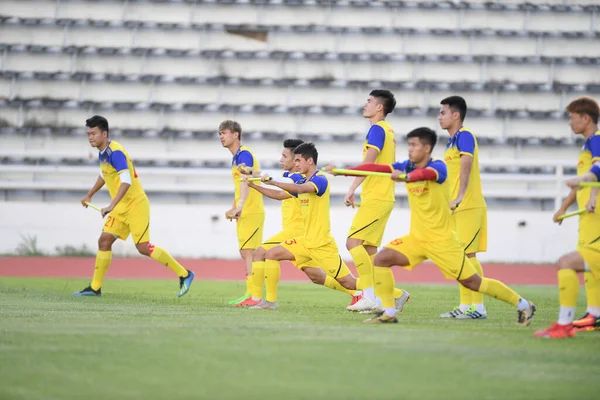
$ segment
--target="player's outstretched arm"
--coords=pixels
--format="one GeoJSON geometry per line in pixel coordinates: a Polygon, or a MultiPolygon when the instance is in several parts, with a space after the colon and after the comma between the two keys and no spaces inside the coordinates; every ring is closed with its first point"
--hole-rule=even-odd
{"type": "Polygon", "coordinates": [[[265,196],[275,200],[280,200],[280,201],[292,198],[290,194],[285,191],[266,188],[262,186],[257,185],[252,182],[248,182],[248,186],[252,189],[256,190],[265,196]]]}
{"type": "Polygon", "coordinates": [[[278,187],[288,192],[293,194],[314,193],[316,192],[316,188],[313,184],[308,182],[300,184],[292,183],[287,183],[281,182],[274,180],[270,180],[265,182],[266,184],[278,187]]]}
{"type": "Polygon", "coordinates": [[[100,175],[99,175],[94,185],[86,195],[82,200],[81,198],[81,203],[85,208],[89,207],[84,203],[88,202],[91,202],[91,200],[94,194],[98,191],[104,186],[105,182],[102,176],[100,175]]]}

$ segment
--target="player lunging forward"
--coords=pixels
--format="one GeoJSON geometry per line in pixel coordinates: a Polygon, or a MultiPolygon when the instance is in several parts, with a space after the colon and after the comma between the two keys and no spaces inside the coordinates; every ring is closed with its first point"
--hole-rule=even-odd
{"type": "Polygon", "coordinates": [[[256,191],[250,191],[246,183],[241,182],[238,165],[243,165],[249,168],[260,169],[258,161],[249,148],[241,145],[242,129],[239,123],[235,121],[227,120],[221,123],[219,127],[219,135],[222,146],[227,148],[233,156],[232,163],[232,174],[235,190],[233,207],[226,212],[226,218],[231,220],[235,219],[239,252],[245,263],[246,271],[246,293],[241,297],[228,303],[233,304],[239,304],[251,297],[252,285],[252,252],[261,245],[265,215],[262,195],[256,191]]]}
{"type": "MultiPolygon", "coordinates": [[[[448,169],[448,180],[450,185],[452,218],[458,238],[473,266],[478,274],[483,277],[483,270],[475,254],[487,251],[487,207],[482,192],[479,167],[479,150],[477,141],[471,130],[463,125],[467,112],[467,104],[463,98],[458,96],[452,96],[442,100],[440,112],[438,119],[441,128],[448,131],[450,138],[444,154],[444,160],[448,169]]],[[[487,315],[483,302],[483,294],[472,290],[459,283],[460,305],[452,311],[439,315],[443,318],[476,319],[484,319],[487,315]]]]}
{"type": "Polygon", "coordinates": [[[180,287],[178,295],[182,296],[187,293],[194,278],[194,273],[185,269],[165,250],[150,243],[150,231],[149,227],[150,213],[149,201],[140,183],[138,175],[128,154],[120,144],[109,139],[109,123],[104,117],[96,115],[86,120],[86,125],[88,129],[88,140],[91,146],[98,149],[101,173],[95,184],[89,192],[81,201],[83,206],[87,208],[86,202],[90,202],[94,194],[106,184],[112,200],[109,206],[101,209],[102,217],[107,216],[103,230],[98,242],[99,248],[97,255],[93,277],[91,284],[81,291],[74,293],[75,296],[101,296],[101,288],[105,274],[110,264],[112,257],[112,245],[116,239],[126,240],[130,233],[140,254],[148,256],[166,266],[180,277],[180,287]]]}
{"type": "Polygon", "coordinates": [[[518,325],[529,325],[536,309],[534,305],[521,297],[514,291],[499,281],[479,276],[462,248],[454,231],[449,205],[450,201],[450,191],[448,186],[446,165],[442,161],[431,159],[431,153],[437,141],[436,133],[428,128],[418,128],[408,133],[409,160],[391,165],[367,164],[356,167],[355,169],[392,173],[392,179],[406,182],[411,213],[410,233],[392,241],[376,255],[374,271],[375,281],[375,294],[380,297],[384,309],[381,314],[365,321],[365,323],[393,323],[397,322],[393,293],[394,287],[394,278],[390,267],[397,265],[410,269],[427,259],[431,259],[448,279],[455,279],[470,289],[484,293],[511,304],[518,309],[518,325]]]}

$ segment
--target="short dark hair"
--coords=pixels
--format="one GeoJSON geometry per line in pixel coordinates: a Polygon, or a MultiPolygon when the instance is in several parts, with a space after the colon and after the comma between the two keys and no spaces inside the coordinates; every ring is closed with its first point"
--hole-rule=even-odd
{"type": "Polygon", "coordinates": [[[306,160],[308,160],[308,158],[312,158],[315,165],[317,164],[318,160],[318,152],[314,144],[310,142],[306,142],[308,143],[303,143],[298,146],[294,149],[294,154],[299,155],[300,155],[306,160]]]}
{"type": "Polygon", "coordinates": [[[574,100],[566,107],[566,111],[570,113],[577,113],[583,115],[588,115],[594,123],[594,124],[598,124],[599,117],[600,111],[598,103],[593,99],[589,97],[585,96],[574,100]]]}
{"type": "Polygon", "coordinates": [[[300,145],[304,143],[304,141],[300,139],[285,139],[283,143],[284,148],[290,149],[293,152],[294,149],[300,145]]]}
{"type": "Polygon", "coordinates": [[[396,101],[393,93],[388,90],[378,89],[370,92],[370,96],[374,97],[380,101],[383,106],[384,110],[384,116],[386,116],[393,111],[396,105],[396,101]]]}
{"type": "Polygon", "coordinates": [[[407,139],[414,138],[418,138],[422,144],[427,144],[431,145],[431,150],[432,152],[437,142],[437,135],[435,131],[429,128],[425,127],[421,127],[413,130],[407,134],[407,139]]]}
{"type": "Polygon", "coordinates": [[[464,98],[460,96],[449,96],[440,102],[441,105],[446,105],[454,112],[459,112],[460,114],[461,121],[465,120],[467,113],[467,104],[464,98]]]}
{"type": "Polygon", "coordinates": [[[106,131],[108,137],[109,131],[109,124],[106,118],[103,117],[98,115],[95,115],[90,118],[86,120],[86,126],[90,128],[98,127],[99,128],[101,132],[106,131]]]}
{"type": "Polygon", "coordinates": [[[219,132],[226,129],[230,130],[232,133],[237,132],[238,132],[238,137],[241,142],[242,138],[242,130],[241,126],[237,121],[229,120],[224,120],[219,126],[219,132]]]}

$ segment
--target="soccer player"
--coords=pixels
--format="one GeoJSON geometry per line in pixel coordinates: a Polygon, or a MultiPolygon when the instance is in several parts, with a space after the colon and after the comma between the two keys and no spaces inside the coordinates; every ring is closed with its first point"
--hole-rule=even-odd
{"type": "MultiPolygon", "coordinates": [[[[265,270],[265,262],[267,250],[279,244],[285,239],[302,236],[304,229],[302,213],[297,198],[284,191],[272,189],[257,185],[252,182],[247,182],[249,187],[270,198],[282,201],[281,211],[282,217],[282,230],[261,244],[252,254],[252,295],[238,306],[249,306],[256,309],[277,309],[277,290],[280,274],[280,264],[271,264],[269,270],[265,270]],[[266,298],[262,299],[264,281],[266,280],[266,298]]],[[[283,142],[283,148],[280,160],[280,166],[285,172],[281,175],[292,183],[303,179],[302,175],[295,173],[294,157],[293,152],[296,147],[304,142],[298,139],[288,139],[283,142]]],[[[242,171],[254,176],[260,176],[260,171],[252,169],[242,169],[242,171]]]]}
{"type": "MultiPolygon", "coordinates": [[[[591,248],[600,241],[600,234],[598,230],[600,226],[600,214],[592,212],[579,215],[579,234],[577,251],[564,256],[558,262],[559,287],[561,287],[560,298],[561,309],[566,313],[575,307],[576,297],[574,301],[571,294],[563,293],[562,289],[564,285],[559,282],[566,282],[575,274],[570,271],[583,271],[587,300],[587,310],[583,317],[575,321],[565,314],[559,317],[558,325],[567,325],[572,322],[575,330],[589,330],[600,329],[600,275],[594,276],[589,267],[581,268],[582,263],[594,258],[588,254],[591,248]]],[[[565,110],[569,113],[569,124],[574,133],[583,135],[586,140],[578,159],[577,173],[579,177],[586,175],[594,163],[600,160],[600,132],[598,125],[600,109],[596,101],[588,97],[583,97],[575,100],[568,105],[565,110]]],[[[574,185],[570,193],[554,216],[554,223],[563,223],[558,217],[565,214],[569,206],[577,200],[578,208],[584,209],[595,195],[590,187],[579,189],[578,185],[574,185]]],[[[568,335],[568,329],[557,330],[551,329],[548,333],[551,337],[564,335],[568,335]]],[[[600,207],[600,201],[595,204],[600,207]]]]}
{"type": "MultiPolygon", "coordinates": [[[[535,332],[533,336],[548,338],[563,338],[575,336],[577,330],[583,330],[574,325],[574,318],[579,289],[579,281],[577,277],[577,272],[582,272],[590,274],[592,279],[600,279],[600,239],[595,241],[579,244],[576,251],[563,255],[558,261],[558,273],[559,301],[560,307],[558,321],[549,328],[535,332]]],[[[587,172],[566,182],[574,190],[579,190],[579,184],[583,182],[600,182],[600,161],[587,172]]],[[[592,215],[597,216],[596,211],[598,204],[598,187],[593,187],[585,206],[587,212],[580,215],[592,215]]],[[[600,224],[589,225],[589,232],[600,238],[600,224]]],[[[588,325],[591,331],[597,324],[598,317],[596,317],[596,325],[588,325]]]]}
{"type": "MultiPolygon", "coordinates": [[[[447,130],[450,136],[444,155],[444,161],[447,166],[451,197],[450,207],[453,221],[458,238],[472,264],[479,276],[483,277],[483,270],[475,254],[487,251],[487,212],[486,203],[482,193],[478,156],[478,143],[471,130],[463,125],[467,110],[467,102],[460,96],[451,96],[442,100],[438,121],[442,129],[447,130]]],[[[485,319],[487,315],[483,300],[483,294],[459,284],[460,305],[450,312],[439,315],[443,318],[476,319],[485,319]]]]}
{"type": "Polygon", "coordinates": [[[338,248],[330,232],[330,186],[327,177],[322,173],[317,171],[318,152],[313,143],[303,143],[294,149],[294,161],[297,173],[302,174],[304,178],[293,183],[285,183],[274,180],[264,182],[277,187],[292,195],[297,195],[302,212],[304,233],[298,236],[286,238],[282,243],[271,248],[266,252],[265,271],[279,271],[279,262],[288,260],[301,269],[316,283],[323,285],[345,292],[356,290],[356,280],[344,262],[339,254],[338,248]]]}
{"type": "MultiPolygon", "coordinates": [[[[373,259],[382,240],[386,225],[395,203],[394,182],[387,178],[370,176],[372,177],[356,177],[344,199],[345,205],[354,207],[355,201],[355,191],[362,183],[361,205],[354,217],[347,237],[346,246],[352,257],[360,279],[359,286],[363,288],[361,299],[346,308],[350,311],[366,312],[379,309],[374,293],[373,282],[373,259]]],[[[395,136],[391,125],[385,120],[386,116],[394,110],[396,103],[393,93],[387,90],[372,90],[363,109],[363,117],[368,119],[371,126],[366,136],[363,147],[363,163],[393,164],[395,160],[395,136]]],[[[410,295],[399,289],[395,289],[395,297],[399,298],[403,295],[408,302],[410,295]]]]}
{"type": "Polygon", "coordinates": [[[101,288],[105,274],[110,264],[112,257],[112,244],[118,239],[126,240],[130,233],[138,251],[143,255],[148,256],[164,265],[179,276],[180,286],[178,296],[182,296],[187,293],[194,278],[194,273],[184,268],[165,250],[150,243],[150,232],[149,228],[150,212],[150,206],[148,198],[141,185],[134,166],[128,154],[122,145],[109,139],[109,125],[107,119],[101,116],[96,115],[86,120],[88,139],[91,146],[99,149],[99,158],[101,173],[93,187],[81,201],[83,207],[88,207],[86,202],[90,202],[94,194],[106,184],[112,200],[110,205],[101,209],[102,217],[107,217],[103,230],[98,242],[99,248],[97,255],[93,277],[91,284],[83,290],[73,293],[74,296],[101,296],[101,288]]]}
{"type": "Polygon", "coordinates": [[[226,218],[236,221],[237,238],[240,254],[245,263],[246,269],[246,293],[241,297],[228,303],[233,304],[239,304],[251,297],[252,285],[252,252],[259,247],[262,241],[263,229],[265,216],[263,198],[258,191],[250,191],[247,183],[241,181],[238,166],[260,170],[258,161],[249,148],[241,145],[242,129],[238,121],[226,120],[219,125],[219,135],[222,146],[228,148],[233,156],[232,163],[232,173],[235,189],[234,201],[231,209],[226,212],[226,218]]]}
{"type": "Polygon", "coordinates": [[[394,281],[391,267],[397,265],[410,269],[427,259],[431,259],[448,279],[455,279],[472,290],[484,293],[511,304],[518,309],[518,325],[529,325],[536,310],[535,306],[499,281],[479,276],[466,255],[454,231],[450,208],[450,193],[446,165],[440,160],[432,160],[431,153],[437,141],[437,134],[429,128],[418,128],[407,134],[409,159],[392,165],[364,164],[353,169],[390,173],[393,180],[406,182],[409,203],[411,211],[410,230],[408,235],[393,240],[376,254],[374,272],[375,293],[382,301],[383,312],[363,322],[367,323],[397,323],[396,310],[393,297],[394,281]]]}

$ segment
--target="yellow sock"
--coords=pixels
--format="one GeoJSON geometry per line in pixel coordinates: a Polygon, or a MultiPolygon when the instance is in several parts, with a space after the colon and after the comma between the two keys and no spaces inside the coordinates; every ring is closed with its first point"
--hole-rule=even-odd
{"type": "Polygon", "coordinates": [[[584,272],[585,289],[587,298],[587,307],[600,307],[600,291],[598,285],[600,284],[599,280],[595,279],[591,272],[584,272]]]}
{"type": "Polygon", "coordinates": [[[368,288],[373,286],[373,267],[370,255],[363,246],[357,246],[350,250],[349,251],[354,261],[356,269],[361,280],[361,284],[363,288],[368,288]]]}
{"type": "Polygon", "coordinates": [[[100,251],[100,249],[97,253],[94,272],[92,282],[90,286],[94,290],[98,290],[101,288],[104,276],[111,262],[112,256],[112,251],[100,251]]]}
{"type": "Polygon", "coordinates": [[[252,263],[252,291],[251,293],[253,298],[258,299],[262,299],[263,288],[265,281],[265,261],[256,261],[252,263]]]}
{"type": "Polygon", "coordinates": [[[394,287],[393,291],[393,295],[394,299],[396,299],[402,296],[404,292],[403,290],[398,288],[394,287]]]}
{"type": "Polygon", "coordinates": [[[460,304],[463,305],[469,305],[473,304],[472,297],[472,291],[459,283],[460,304]]]}
{"type": "Polygon", "coordinates": [[[357,291],[347,289],[344,287],[337,281],[332,277],[327,275],[325,279],[324,286],[334,290],[339,291],[350,294],[352,297],[356,292],[357,291]]]}
{"type": "Polygon", "coordinates": [[[488,278],[482,278],[481,287],[480,285],[479,292],[480,292],[496,298],[500,300],[510,304],[516,307],[519,302],[520,295],[510,288],[503,283],[497,280],[488,278]]]}
{"type": "MultiPolygon", "coordinates": [[[[471,302],[465,304],[483,304],[484,302],[482,293],[475,291],[470,291],[469,289],[469,291],[471,295],[471,302]]],[[[478,274],[483,278],[484,277],[482,267],[480,263],[476,257],[471,257],[473,258],[469,258],[470,261],[473,266],[478,274]]]]}
{"type": "Polygon", "coordinates": [[[577,300],[579,291],[579,281],[577,277],[577,273],[573,270],[569,269],[559,269],[558,272],[559,302],[561,307],[576,307],[577,300]]]}
{"type": "Polygon", "coordinates": [[[281,272],[280,267],[279,261],[267,259],[264,264],[264,272],[266,283],[266,301],[273,302],[277,301],[277,296],[278,284],[280,277],[281,272]]]}
{"type": "Polygon", "coordinates": [[[394,293],[394,277],[390,267],[382,267],[374,266],[374,281],[375,295],[381,299],[382,304],[382,308],[395,308],[394,293]]]}
{"type": "Polygon", "coordinates": [[[180,264],[165,250],[155,245],[150,255],[151,258],[157,261],[173,271],[180,277],[186,277],[188,274],[187,270],[180,264]]]}

